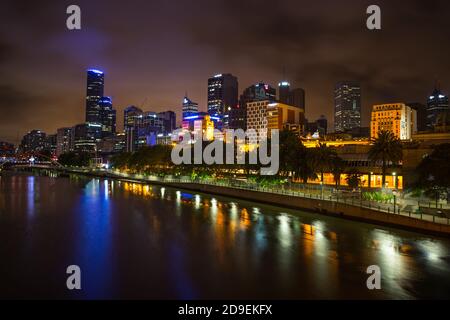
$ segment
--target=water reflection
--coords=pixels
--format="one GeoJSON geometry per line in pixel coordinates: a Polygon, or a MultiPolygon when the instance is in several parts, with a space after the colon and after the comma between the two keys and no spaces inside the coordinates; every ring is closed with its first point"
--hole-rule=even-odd
{"type": "MultiPolygon", "coordinates": [[[[450,284],[449,270],[450,242],[445,240],[358,223],[222,197],[145,184],[94,179],[68,179],[41,177],[12,177],[0,179],[1,216],[20,229],[22,221],[13,216],[5,216],[5,211],[12,211],[19,215],[23,211],[31,228],[30,239],[33,245],[25,254],[33,256],[31,268],[42,270],[41,278],[47,277],[45,270],[53,266],[57,256],[62,266],[77,264],[82,268],[85,285],[82,297],[93,298],[263,298],[390,298],[447,297],[450,284]],[[367,266],[374,264],[379,265],[382,271],[382,292],[369,292],[365,286],[367,266]],[[26,195],[26,207],[17,202],[17,194],[26,195]],[[50,219],[45,217],[44,212],[54,212],[50,219]]],[[[0,251],[12,253],[3,255],[6,261],[15,261],[12,252],[20,251],[21,234],[16,232],[18,248],[6,250],[8,230],[0,222],[0,251]]],[[[31,278],[35,275],[22,270],[16,274],[11,264],[12,279],[31,278]]],[[[49,286],[47,294],[55,292],[55,286],[49,286]]]]}

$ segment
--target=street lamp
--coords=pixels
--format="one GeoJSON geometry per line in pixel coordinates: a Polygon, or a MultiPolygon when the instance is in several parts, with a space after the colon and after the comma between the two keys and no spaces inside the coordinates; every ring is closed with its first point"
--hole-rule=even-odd
{"type": "Polygon", "coordinates": [[[395,189],[397,189],[397,177],[396,174],[397,176],[396,172],[393,172],[394,186],[395,189]]]}
{"type": "Polygon", "coordinates": [[[396,212],[396,204],[397,194],[397,190],[393,190],[394,202],[394,215],[396,212]]]}

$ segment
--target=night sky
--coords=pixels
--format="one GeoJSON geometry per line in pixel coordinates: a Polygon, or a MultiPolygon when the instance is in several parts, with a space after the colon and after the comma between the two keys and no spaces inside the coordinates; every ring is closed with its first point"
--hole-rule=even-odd
{"type": "Polygon", "coordinates": [[[363,125],[368,125],[371,106],[377,103],[402,102],[424,102],[438,80],[445,94],[450,93],[450,1],[351,1],[347,0],[283,1],[216,0],[202,1],[145,0],[109,1],[43,1],[1,0],[0,16],[0,139],[16,143],[30,129],[40,129],[53,134],[58,127],[71,126],[84,121],[86,68],[93,67],[105,70],[105,95],[112,96],[114,105],[118,112],[118,129],[122,129],[123,108],[132,104],[154,111],[173,110],[180,114],[182,98],[186,91],[191,99],[200,103],[201,109],[206,110],[207,78],[218,73],[232,73],[239,78],[239,91],[261,80],[275,86],[283,77],[283,69],[292,86],[306,89],[306,116],[312,120],[324,113],[332,123],[334,82],[342,80],[356,80],[361,82],[363,99],[363,125]],[[382,31],[369,31],[366,27],[366,7],[377,3],[382,9],[382,31]],[[82,30],[70,32],[66,27],[66,7],[71,4],[80,5],[82,13],[82,30]]]}

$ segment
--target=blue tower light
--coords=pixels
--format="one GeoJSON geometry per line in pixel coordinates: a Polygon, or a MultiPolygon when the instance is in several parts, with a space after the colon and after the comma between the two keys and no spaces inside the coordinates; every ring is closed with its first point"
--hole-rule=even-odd
{"type": "Polygon", "coordinates": [[[98,74],[103,74],[104,72],[100,70],[96,69],[88,69],[88,72],[92,72],[98,74]]]}

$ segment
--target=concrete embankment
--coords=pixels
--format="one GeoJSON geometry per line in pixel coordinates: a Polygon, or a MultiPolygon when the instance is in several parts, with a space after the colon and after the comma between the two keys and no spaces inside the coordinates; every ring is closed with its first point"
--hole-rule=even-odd
{"type": "Polygon", "coordinates": [[[332,216],[371,223],[386,226],[401,228],[409,230],[428,233],[442,236],[450,236],[450,225],[439,224],[427,221],[412,218],[400,215],[386,213],[348,204],[316,199],[296,197],[286,195],[239,189],[217,186],[188,183],[169,183],[167,184],[177,188],[219,195],[257,202],[285,207],[293,209],[298,209],[315,212],[332,216]]]}

